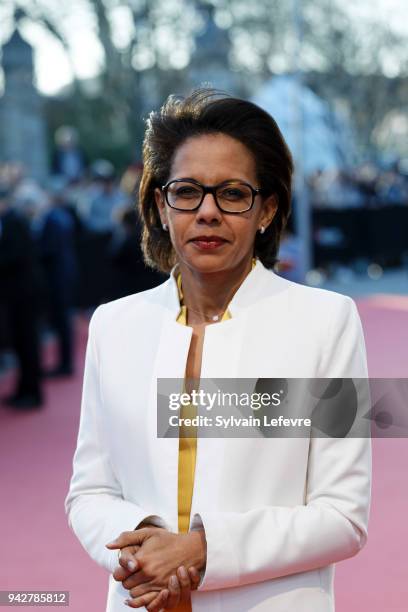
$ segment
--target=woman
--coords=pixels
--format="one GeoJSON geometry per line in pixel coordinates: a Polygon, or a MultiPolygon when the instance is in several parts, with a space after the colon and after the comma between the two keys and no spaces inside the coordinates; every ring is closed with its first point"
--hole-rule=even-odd
{"type": "Polygon", "coordinates": [[[85,371],[80,429],[71,484],[66,504],[71,526],[92,558],[111,572],[107,611],[122,611],[125,599],[132,608],[208,611],[328,612],[334,610],[333,589],[334,563],[355,555],[366,543],[370,495],[371,449],[369,438],[245,438],[157,437],[157,378],[184,379],[187,390],[195,388],[194,381],[208,378],[367,377],[363,334],[357,310],[352,299],[332,292],[311,288],[282,279],[273,272],[282,233],[290,211],[292,158],[274,120],[254,104],[200,89],[185,99],[170,98],[161,111],[150,116],[144,144],[144,170],[140,190],[140,210],[144,225],[143,245],[146,262],[171,276],[159,287],[98,307],[91,320],[85,371]]]}

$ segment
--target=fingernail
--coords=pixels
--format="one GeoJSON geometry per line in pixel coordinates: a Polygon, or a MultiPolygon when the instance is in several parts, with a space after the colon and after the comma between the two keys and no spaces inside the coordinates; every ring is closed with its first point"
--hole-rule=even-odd
{"type": "Polygon", "coordinates": [[[127,564],[128,569],[131,570],[135,570],[137,566],[135,562],[131,560],[127,564]]]}
{"type": "Polygon", "coordinates": [[[178,581],[176,576],[171,576],[170,579],[170,583],[172,587],[177,588],[178,585],[178,581]]]}
{"type": "Polygon", "coordinates": [[[125,605],[130,606],[130,600],[127,599],[124,601],[125,605]]]}
{"type": "Polygon", "coordinates": [[[180,574],[182,578],[188,578],[188,574],[184,566],[180,566],[178,569],[178,573],[180,574]]]}

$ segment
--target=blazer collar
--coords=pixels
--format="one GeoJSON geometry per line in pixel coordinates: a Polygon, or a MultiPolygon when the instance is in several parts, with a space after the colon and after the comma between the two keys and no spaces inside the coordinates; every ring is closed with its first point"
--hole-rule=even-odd
{"type": "MultiPolygon", "coordinates": [[[[288,288],[288,281],[280,277],[270,269],[267,269],[258,258],[256,264],[251,270],[242,283],[234,295],[229,305],[229,310],[233,318],[237,316],[242,311],[259,301],[274,294],[279,293],[288,288]]],[[[178,264],[174,265],[170,273],[169,279],[158,287],[152,290],[158,301],[166,308],[169,318],[176,320],[181,310],[177,282],[178,264]]]]}

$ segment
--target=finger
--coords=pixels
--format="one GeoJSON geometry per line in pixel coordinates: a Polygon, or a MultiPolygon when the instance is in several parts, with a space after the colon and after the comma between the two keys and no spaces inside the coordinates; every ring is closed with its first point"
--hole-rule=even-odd
{"type": "Polygon", "coordinates": [[[141,545],[146,538],[151,534],[149,528],[143,528],[143,529],[126,532],[122,532],[117,538],[110,542],[105,545],[108,549],[115,549],[122,548],[133,545],[141,545]]]}
{"type": "Polygon", "coordinates": [[[191,587],[190,578],[189,574],[184,566],[180,566],[177,570],[176,574],[180,585],[180,602],[185,602],[190,599],[190,595],[191,587]]]}
{"type": "Polygon", "coordinates": [[[160,593],[150,604],[146,606],[147,610],[150,612],[158,612],[167,605],[168,595],[169,597],[169,592],[166,588],[160,592],[160,593]]]}
{"type": "Polygon", "coordinates": [[[113,578],[118,581],[123,581],[137,571],[138,571],[138,563],[130,551],[134,550],[136,553],[140,547],[129,547],[126,549],[121,549],[120,551],[121,555],[118,559],[118,566],[114,569],[113,574],[113,578]]]}
{"type": "Polygon", "coordinates": [[[113,578],[117,581],[122,582],[128,578],[128,577],[133,574],[129,570],[125,569],[120,566],[117,566],[113,572],[113,578]]]}
{"type": "Polygon", "coordinates": [[[166,608],[171,608],[177,605],[180,601],[181,590],[178,579],[176,575],[172,575],[169,580],[168,587],[169,594],[167,599],[166,608]]]}
{"type": "Polygon", "coordinates": [[[158,592],[164,587],[160,586],[154,585],[153,584],[150,577],[147,577],[143,570],[141,570],[128,577],[122,584],[125,588],[129,590],[130,594],[133,598],[142,596],[143,595],[154,590],[158,592]]]}
{"type": "Polygon", "coordinates": [[[137,586],[129,589],[129,593],[130,597],[135,598],[140,597],[150,592],[155,591],[157,595],[160,591],[167,587],[160,585],[156,584],[141,571],[135,574],[134,579],[138,581],[137,586]]]}
{"type": "Polygon", "coordinates": [[[151,603],[151,602],[157,598],[157,591],[146,593],[141,596],[134,598],[129,597],[129,598],[125,600],[125,604],[133,608],[145,607],[151,603]]]}
{"type": "MultiPolygon", "coordinates": [[[[113,574],[113,578],[117,581],[123,582],[133,576],[135,576],[142,570],[138,570],[135,572],[119,566],[114,570],[113,574]]],[[[135,585],[140,583],[135,582],[135,585]]]]}
{"type": "Polygon", "coordinates": [[[133,572],[137,571],[140,567],[135,555],[140,548],[140,546],[130,546],[121,549],[118,561],[120,566],[125,569],[133,572]]]}
{"type": "Polygon", "coordinates": [[[125,578],[122,584],[125,589],[132,590],[132,596],[135,597],[140,596],[145,593],[152,590],[149,585],[145,584],[150,580],[144,573],[142,569],[138,571],[133,573],[125,578]]]}
{"type": "Polygon", "coordinates": [[[188,568],[188,571],[192,585],[191,588],[192,590],[196,590],[201,579],[201,576],[197,569],[193,566],[192,566],[188,568]]]}

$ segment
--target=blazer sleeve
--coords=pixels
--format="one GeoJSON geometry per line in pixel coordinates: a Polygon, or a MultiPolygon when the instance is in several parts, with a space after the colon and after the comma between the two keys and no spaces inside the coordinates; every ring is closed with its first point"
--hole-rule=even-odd
{"type": "MultiPolygon", "coordinates": [[[[278,506],[258,507],[243,513],[227,512],[198,512],[193,518],[191,529],[204,529],[207,545],[207,563],[197,590],[219,589],[254,583],[321,567],[354,556],[366,544],[371,491],[371,443],[368,424],[366,438],[310,438],[305,504],[292,507],[278,506]]],[[[337,308],[330,327],[325,330],[326,345],[323,351],[318,376],[322,378],[367,378],[366,354],[362,328],[356,306],[350,298],[342,296],[336,303],[337,308]]]]}
{"type": "Polygon", "coordinates": [[[96,340],[99,319],[102,305],[95,312],[90,322],[84,373],[79,431],[77,445],[73,461],[73,472],[65,505],[69,524],[85,549],[96,562],[111,572],[117,567],[118,550],[109,550],[104,546],[124,532],[136,529],[140,522],[145,520],[164,528],[168,528],[167,524],[158,516],[153,516],[139,506],[123,499],[121,488],[112,468],[107,447],[103,440],[99,421],[102,404],[99,382],[99,373],[96,340]]]}

